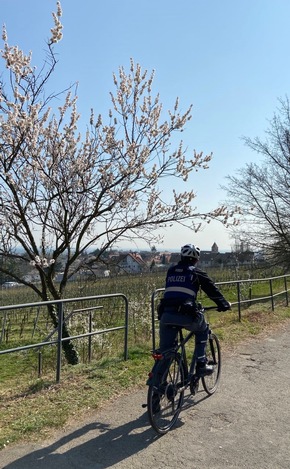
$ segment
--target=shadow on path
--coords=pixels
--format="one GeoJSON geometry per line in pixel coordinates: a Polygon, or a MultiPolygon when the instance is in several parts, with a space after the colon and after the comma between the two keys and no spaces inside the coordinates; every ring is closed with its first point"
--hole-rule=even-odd
{"type": "Polygon", "coordinates": [[[42,468],[49,469],[60,468],[64,469],[69,468],[107,468],[135,454],[144,449],[159,438],[148,425],[147,414],[146,412],[137,419],[112,429],[111,425],[99,422],[91,423],[84,426],[58,440],[46,447],[32,452],[2,467],[6,469],[21,469],[42,468]]]}
{"type": "MultiPolygon", "coordinates": [[[[20,449],[15,448],[15,452],[10,459],[8,463],[2,460],[0,468],[5,469],[55,469],[75,469],[104,469],[115,465],[131,457],[130,466],[134,467],[134,457],[139,458],[138,454],[160,438],[151,427],[148,421],[147,410],[133,420],[124,423],[125,419],[132,418],[132,414],[126,414],[126,408],[119,407],[117,411],[110,414],[110,421],[104,422],[100,421],[91,422],[65,435],[48,445],[32,450],[27,454],[23,444],[20,449]],[[121,413],[123,421],[119,426],[117,421],[121,413]],[[16,456],[19,451],[19,457],[16,456]]],[[[186,411],[207,398],[203,393],[198,392],[194,399],[189,395],[185,396],[182,412],[186,414],[186,411]]],[[[183,421],[179,419],[174,426],[175,430],[183,425],[183,421]]],[[[148,453],[144,453],[144,458],[148,457],[148,453]]]]}

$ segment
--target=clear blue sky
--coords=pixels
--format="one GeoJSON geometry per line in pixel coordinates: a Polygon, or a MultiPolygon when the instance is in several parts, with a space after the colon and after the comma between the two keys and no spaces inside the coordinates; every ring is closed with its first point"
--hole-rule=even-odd
{"type": "MultiPolygon", "coordinates": [[[[178,2],[171,0],[102,0],[62,0],[64,35],[63,39],[56,47],[59,59],[58,67],[53,79],[54,90],[59,91],[78,80],[78,109],[82,116],[82,120],[86,125],[91,107],[95,108],[95,113],[106,113],[110,106],[109,91],[113,90],[112,73],[118,71],[119,66],[123,66],[128,70],[131,57],[145,69],[156,70],[153,92],[159,92],[165,109],[171,109],[178,95],[183,110],[193,103],[193,117],[182,136],[189,149],[213,153],[214,157],[209,170],[194,173],[188,182],[188,189],[193,188],[197,193],[196,204],[199,211],[208,211],[225,199],[226,194],[218,187],[226,183],[225,176],[234,174],[249,161],[254,160],[258,157],[243,144],[242,137],[262,137],[278,105],[277,99],[289,94],[290,78],[289,48],[290,44],[290,0],[182,0],[178,2]]],[[[33,64],[40,66],[45,55],[45,42],[53,25],[51,12],[56,10],[56,0],[0,0],[0,21],[6,24],[9,44],[18,44],[26,52],[33,50],[33,64]]],[[[217,223],[210,223],[200,234],[194,235],[177,227],[166,231],[164,247],[178,249],[183,243],[192,242],[204,249],[209,249],[215,240],[221,250],[229,249],[234,242],[229,238],[228,231],[217,223]]]]}

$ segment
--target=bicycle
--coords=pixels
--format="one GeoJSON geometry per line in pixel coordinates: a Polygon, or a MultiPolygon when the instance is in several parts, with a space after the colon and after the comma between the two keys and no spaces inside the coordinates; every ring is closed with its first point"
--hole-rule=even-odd
{"type": "MultiPolygon", "coordinates": [[[[147,402],[146,406],[150,423],[153,428],[158,434],[163,435],[169,431],[175,424],[181,411],[184,399],[185,390],[190,389],[190,395],[196,395],[201,380],[205,392],[210,396],[217,390],[220,378],[221,370],[221,351],[219,341],[217,337],[211,330],[208,323],[209,333],[206,351],[207,363],[213,366],[213,373],[203,377],[198,377],[195,373],[196,360],[194,356],[189,368],[186,352],[186,343],[194,336],[194,332],[189,332],[184,338],[182,328],[175,326],[178,330],[178,336],[176,346],[162,353],[156,349],[152,353],[155,363],[147,381],[149,387],[147,397],[147,402]]],[[[211,309],[217,309],[217,306],[203,307],[200,304],[200,312],[204,312],[211,309]]]]}

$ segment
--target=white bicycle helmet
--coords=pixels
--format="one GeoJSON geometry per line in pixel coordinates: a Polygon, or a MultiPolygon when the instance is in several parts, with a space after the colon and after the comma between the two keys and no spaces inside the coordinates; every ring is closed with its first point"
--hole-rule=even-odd
{"type": "Polygon", "coordinates": [[[181,248],[181,257],[183,258],[199,260],[200,254],[200,248],[191,244],[187,244],[181,248]]]}

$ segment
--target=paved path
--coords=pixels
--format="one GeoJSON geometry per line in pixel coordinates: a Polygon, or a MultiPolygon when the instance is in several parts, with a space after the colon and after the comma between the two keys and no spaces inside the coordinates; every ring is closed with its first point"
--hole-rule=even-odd
{"type": "Polygon", "coordinates": [[[222,469],[226,468],[239,469],[290,469],[290,321],[278,331],[272,332],[267,338],[251,339],[224,357],[221,385],[217,393],[209,398],[205,398],[205,392],[200,392],[195,400],[187,398],[179,422],[175,428],[165,436],[158,437],[149,426],[146,413],[141,406],[146,399],[146,389],[121,397],[101,411],[92,413],[85,422],[76,422],[74,427],[67,428],[55,435],[51,441],[45,441],[41,444],[29,444],[10,447],[0,452],[0,468],[13,469],[102,469],[108,468],[141,469],[222,469]]]}

